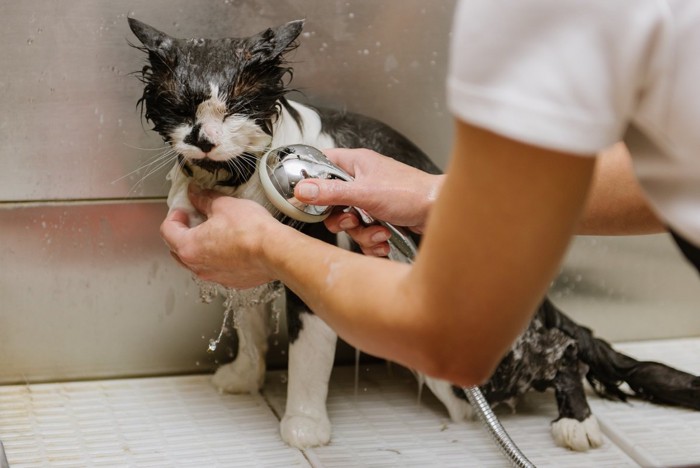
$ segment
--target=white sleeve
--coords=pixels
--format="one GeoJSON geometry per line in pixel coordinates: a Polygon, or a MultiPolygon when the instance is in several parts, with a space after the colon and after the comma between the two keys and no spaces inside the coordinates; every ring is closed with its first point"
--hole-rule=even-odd
{"type": "Polygon", "coordinates": [[[463,121],[529,144],[576,154],[592,154],[621,139],[648,76],[648,70],[660,36],[662,2],[654,0],[467,0],[458,5],[455,15],[447,87],[448,104],[453,114],[463,121]]]}

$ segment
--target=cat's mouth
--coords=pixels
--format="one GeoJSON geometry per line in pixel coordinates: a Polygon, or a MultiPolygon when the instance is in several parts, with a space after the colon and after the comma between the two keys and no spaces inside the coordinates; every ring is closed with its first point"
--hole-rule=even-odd
{"type": "Polygon", "coordinates": [[[259,156],[249,152],[245,152],[240,155],[230,159],[221,161],[211,159],[206,157],[197,159],[185,159],[188,163],[208,172],[215,173],[222,171],[234,172],[238,170],[253,168],[256,166],[259,156]]]}
{"type": "Polygon", "coordinates": [[[184,174],[194,180],[201,186],[205,188],[224,187],[237,187],[247,182],[255,173],[259,157],[252,153],[246,152],[234,158],[222,161],[213,160],[208,158],[194,159],[190,159],[180,155],[178,158],[179,165],[184,174]]]}

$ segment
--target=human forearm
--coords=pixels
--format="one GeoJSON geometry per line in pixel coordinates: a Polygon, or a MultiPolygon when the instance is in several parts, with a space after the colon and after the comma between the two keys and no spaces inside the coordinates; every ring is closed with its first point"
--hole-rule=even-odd
{"type": "Polygon", "coordinates": [[[343,252],[297,233],[285,237],[285,242],[266,242],[266,263],[273,268],[270,273],[285,282],[345,339],[368,352],[409,365],[428,374],[464,385],[478,384],[488,377],[512,342],[526,325],[555,273],[582,208],[594,159],[565,156],[519,144],[463,125],[460,131],[453,164],[430,219],[418,258],[413,268],[343,252]]]}
{"type": "Polygon", "coordinates": [[[443,327],[431,344],[432,373],[454,382],[470,386],[488,377],[517,336],[527,325],[557,270],[582,209],[594,159],[561,154],[521,144],[463,124],[458,124],[454,153],[446,181],[431,215],[418,259],[411,273],[417,277],[415,284],[431,285],[424,289],[424,303],[429,305],[432,318],[443,327]]]}
{"type": "Polygon", "coordinates": [[[386,259],[359,255],[336,247],[304,235],[285,226],[277,226],[266,236],[269,240],[264,242],[263,258],[269,274],[285,283],[318,315],[324,319],[342,338],[367,353],[386,358],[416,368],[420,368],[424,350],[420,345],[426,342],[426,324],[420,325],[429,315],[420,307],[419,288],[412,284],[408,274],[411,268],[407,265],[393,262],[386,259]]]}
{"type": "Polygon", "coordinates": [[[651,209],[639,184],[634,174],[631,158],[624,143],[619,143],[601,152],[598,157],[592,186],[589,195],[584,213],[577,227],[577,234],[584,235],[627,235],[661,233],[666,230],[664,224],[659,220],[651,209]]]}

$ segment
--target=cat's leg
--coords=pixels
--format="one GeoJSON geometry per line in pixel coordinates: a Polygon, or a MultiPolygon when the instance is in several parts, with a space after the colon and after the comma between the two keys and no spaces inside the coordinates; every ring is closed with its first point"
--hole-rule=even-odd
{"type": "Polygon", "coordinates": [[[288,374],[288,386],[286,408],[280,427],[281,437],[289,445],[300,448],[324,445],[330,441],[331,428],[326,409],[326,402],[329,380],[333,365],[337,335],[317,316],[299,309],[303,304],[292,294],[288,294],[288,317],[290,332],[290,340],[288,374]]]}
{"type": "Polygon", "coordinates": [[[578,359],[571,359],[571,353],[577,353],[572,346],[567,352],[567,356],[563,360],[563,365],[553,380],[559,416],[551,425],[552,436],[557,445],[577,451],[583,451],[601,446],[603,442],[603,437],[596,418],[592,413],[588,404],[583,385],[582,376],[579,369],[578,359]]]}
{"type": "Polygon", "coordinates": [[[473,414],[471,406],[465,398],[461,398],[455,393],[455,389],[453,385],[447,381],[424,376],[425,383],[435,396],[443,403],[447,410],[452,421],[459,422],[472,418],[473,414]]]}
{"type": "Polygon", "coordinates": [[[218,368],[212,379],[214,386],[223,392],[232,393],[245,393],[258,391],[263,386],[266,369],[265,359],[268,347],[269,314],[265,304],[247,307],[236,312],[239,316],[236,320],[237,324],[238,348],[236,359],[232,362],[218,368]]]}

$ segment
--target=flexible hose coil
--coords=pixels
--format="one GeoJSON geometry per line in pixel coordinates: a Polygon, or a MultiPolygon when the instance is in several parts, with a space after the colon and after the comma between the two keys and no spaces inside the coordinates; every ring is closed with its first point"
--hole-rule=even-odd
{"type": "Polygon", "coordinates": [[[528,460],[509,436],[494,413],[489,404],[478,387],[464,387],[463,389],[469,402],[476,412],[477,416],[487,429],[490,434],[503,453],[511,462],[515,467],[528,468],[535,468],[535,465],[528,460]]]}

